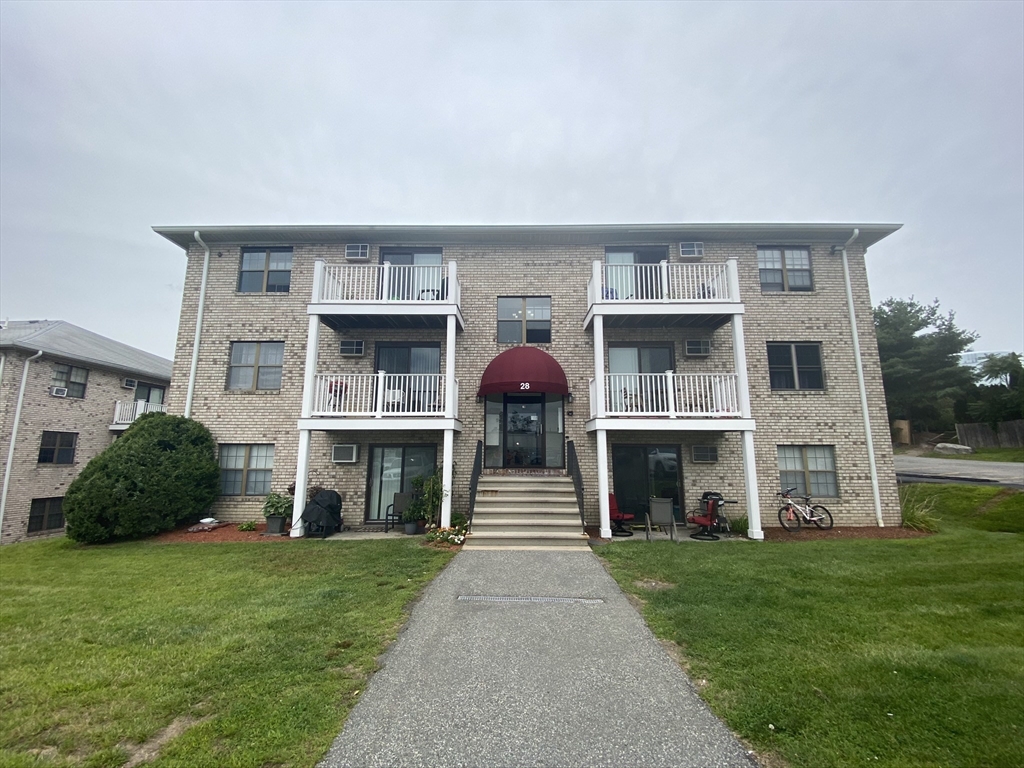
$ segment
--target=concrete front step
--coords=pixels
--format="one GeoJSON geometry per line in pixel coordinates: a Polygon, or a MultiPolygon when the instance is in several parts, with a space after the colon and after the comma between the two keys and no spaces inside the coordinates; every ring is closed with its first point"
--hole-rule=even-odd
{"type": "Polygon", "coordinates": [[[469,549],[512,550],[548,550],[555,549],[588,550],[588,540],[579,521],[579,513],[574,487],[570,478],[562,476],[483,476],[478,484],[473,523],[464,547],[469,549]]]}
{"type": "Polygon", "coordinates": [[[488,512],[482,512],[478,510],[474,515],[474,524],[497,524],[504,523],[521,525],[526,523],[539,525],[556,524],[581,526],[578,514],[547,512],[549,513],[524,512],[520,513],[514,510],[507,510],[488,512]]]}
{"type": "Polygon", "coordinates": [[[504,533],[527,535],[537,538],[545,538],[554,533],[566,533],[576,536],[580,535],[580,526],[578,520],[575,524],[569,523],[539,523],[535,522],[523,523],[503,520],[499,521],[474,521],[474,535],[484,534],[493,531],[504,533]]]}
{"type": "Polygon", "coordinates": [[[531,513],[544,514],[548,513],[565,514],[574,514],[578,517],[578,506],[574,504],[567,504],[555,502],[535,502],[530,504],[511,502],[503,499],[498,502],[487,504],[476,504],[475,516],[482,513],[508,512],[510,514],[531,513]]]}

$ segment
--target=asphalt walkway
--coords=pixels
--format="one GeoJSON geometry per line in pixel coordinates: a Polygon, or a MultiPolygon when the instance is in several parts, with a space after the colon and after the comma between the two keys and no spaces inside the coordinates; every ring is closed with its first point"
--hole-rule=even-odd
{"type": "Polygon", "coordinates": [[[425,593],[323,762],[324,768],[348,766],[667,766],[711,768],[753,765],[744,748],[698,697],[687,677],[663,649],[615,583],[591,552],[475,552],[460,552],[425,593]],[[528,601],[482,601],[479,597],[532,598],[528,601]]]}
{"type": "Polygon", "coordinates": [[[906,481],[925,480],[951,482],[976,482],[1019,487],[1024,487],[1024,463],[1012,462],[992,462],[966,459],[938,458],[904,455],[895,455],[894,462],[896,473],[906,481]]]}

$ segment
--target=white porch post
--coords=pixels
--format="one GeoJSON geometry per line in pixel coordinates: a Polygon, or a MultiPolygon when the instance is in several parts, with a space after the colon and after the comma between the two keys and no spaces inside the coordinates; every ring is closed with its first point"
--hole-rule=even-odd
{"type": "Polygon", "coordinates": [[[376,418],[382,418],[384,409],[384,397],[385,371],[380,370],[377,372],[376,391],[376,410],[374,416],[376,418]]]}
{"type": "Polygon", "coordinates": [[[292,524],[290,532],[290,537],[297,538],[304,536],[304,526],[301,517],[305,505],[308,483],[308,470],[311,440],[311,430],[299,430],[299,440],[296,469],[295,490],[292,524]]]}
{"type": "Polygon", "coordinates": [[[600,538],[608,539],[612,537],[610,522],[610,515],[608,469],[607,430],[600,429],[596,431],[597,441],[597,463],[600,521],[600,538]]]}
{"type": "MultiPolygon", "coordinates": [[[[745,486],[747,500],[748,527],[747,536],[754,540],[763,540],[764,536],[761,526],[756,461],[754,450],[753,431],[745,430],[741,432],[743,444],[742,448],[745,486]]],[[[743,325],[743,314],[733,314],[732,319],[733,341],[738,400],[742,418],[747,419],[752,418],[750,398],[749,394],[743,325]]]]}
{"type": "Polygon", "coordinates": [[[736,302],[740,301],[740,296],[738,274],[738,261],[734,258],[729,258],[726,263],[727,281],[729,292],[728,300],[736,302]]]}
{"type": "Polygon", "coordinates": [[[742,431],[744,475],[748,505],[748,529],[747,534],[750,539],[757,540],[763,540],[764,536],[761,526],[755,455],[754,450],[753,432],[749,430],[742,431]]]}
{"type": "Polygon", "coordinates": [[[445,363],[445,418],[454,418],[456,393],[454,380],[455,376],[455,351],[456,329],[456,319],[454,314],[448,314],[447,319],[446,352],[445,363]]]}
{"type": "Polygon", "coordinates": [[[442,501],[441,510],[441,527],[449,527],[451,523],[451,516],[453,465],[453,447],[454,429],[445,429],[444,434],[442,468],[442,484],[446,493],[442,501]]]}
{"type": "Polygon", "coordinates": [[[671,369],[665,372],[665,380],[668,414],[669,418],[677,418],[676,395],[674,373],[671,369]]]}
{"type": "Polygon", "coordinates": [[[665,302],[669,301],[669,287],[668,260],[662,260],[659,264],[659,271],[661,291],[661,300],[665,302]]]}
{"type": "Polygon", "coordinates": [[[593,318],[594,353],[595,385],[595,396],[596,402],[594,410],[597,418],[604,418],[606,414],[606,402],[605,391],[606,385],[604,373],[604,361],[603,350],[604,346],[603,333],[603,315],[595,314],[593,318]]]}

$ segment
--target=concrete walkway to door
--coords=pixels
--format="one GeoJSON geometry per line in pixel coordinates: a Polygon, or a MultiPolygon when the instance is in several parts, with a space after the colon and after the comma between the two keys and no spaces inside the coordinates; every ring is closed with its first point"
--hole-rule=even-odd
{"type": "Polygon", "coordinates": [[[755,765],[739,742],[698,697],[688,679],[659,643],[592,553],[528,551],[461,552],[425,592],[412,615],[321,765],[327,768],[347,766],[689,766],[707,768],[755,765]],[[485,601],[463,597],[563,598],[555,601],[485,601]]]}

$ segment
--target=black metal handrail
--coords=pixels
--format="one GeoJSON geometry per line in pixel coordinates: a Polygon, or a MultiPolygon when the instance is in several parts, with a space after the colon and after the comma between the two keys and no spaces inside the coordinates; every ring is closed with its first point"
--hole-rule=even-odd
{"type": "Polygon", "coordinates": [[[469,506],[468,523],[472,523],[478,484],[479,479],[482,473],[483,457],[483,442],[478,440],[476,450],[470,483],[469,494],[469,506]]]}
{"type": "Polygon", "coordinates": [[[576,451],[574,441],[570,440],[566,442],[566,460],[568,472],[572,478],[575,490],[581,520],[581,524],[585,527],[584,510],[584,489],[582,476],[576,451]]]}

